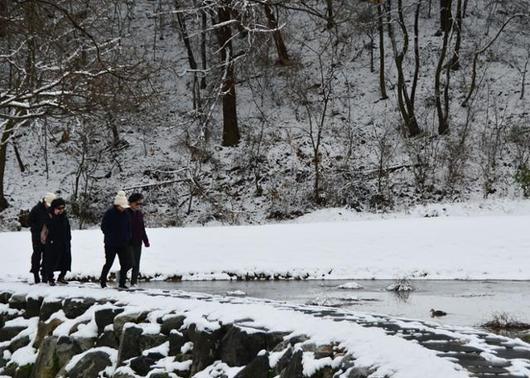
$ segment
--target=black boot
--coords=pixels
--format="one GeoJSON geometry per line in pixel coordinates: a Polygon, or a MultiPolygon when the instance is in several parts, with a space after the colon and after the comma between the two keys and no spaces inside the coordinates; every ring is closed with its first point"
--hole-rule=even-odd
{"type": "Polygon", "coordinates": [[[53,279],[49,279],[48,282],[50,286],[56,286],[55,280],[53,279]]]}
{"type": "Polygon", "coordinates": [[[101,288],[106,288],[107,286],[106,281],[101,279],[100,278],[100,282],[99,280],[101,288]]]}
{"type": "Polygon", "coordinates": [[[61,273],[59,276],[57,281],[62,284],[68,284],[68,283],[65,279],[65,273],[61,273]]]}
{"type": "Polygon", "coordinates": [[[35,284],[39,284],[41,282],[40,277],[38,273],[33,273],[34,277],[34,282],[35,284]]]}

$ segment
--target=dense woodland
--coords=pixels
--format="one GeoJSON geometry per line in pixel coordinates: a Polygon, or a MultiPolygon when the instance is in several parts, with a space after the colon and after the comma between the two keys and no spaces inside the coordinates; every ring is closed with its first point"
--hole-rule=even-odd
{"type": "Polygon", "coordinates": [[[530,197],[530,99],[527,88],[530,57],[530,0],[465,0],[0,0],[0,223],[5,230],[20,227],[20,212],[29,209],[45,191],[57,191],[69,201],[70,214],[78,227],[95,226],[117,190],[145,192],[149,224],[154,225],[261,223],[293,218],[318,208],[346,206],[361,211],[387,211],[427,202],[461,201],[475,198],[530,197]]]}

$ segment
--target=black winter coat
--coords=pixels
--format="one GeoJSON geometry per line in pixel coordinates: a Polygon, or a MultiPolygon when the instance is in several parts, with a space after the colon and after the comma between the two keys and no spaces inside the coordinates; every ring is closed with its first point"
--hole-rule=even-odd
{"type": "Polygon", "coordinates": [[[40,242],[40,237],[43,225],[49,220],[49,213],[43,202],[41,201],[31,209],[29,216],[29,223],[32,236],[32,240],[40,242]]]}
{"type": "Polygon", "coordinates": [[[128,245],[132,237],[130,214],[128,210],[121,212],[114,206],[106,211],[102,219],[101,228],[104,234],[104,242],[107,247],[122,247],[128,245]]]}
{"type": "Polygon", "coordinates": [[[46,241],[43,264],[48,272],[59,271],[71,271],[71,227],[67,215],[64,213],[57,216],[53,215],[48,217],[46,224],[47,230],[48,231],[46,241]]]}

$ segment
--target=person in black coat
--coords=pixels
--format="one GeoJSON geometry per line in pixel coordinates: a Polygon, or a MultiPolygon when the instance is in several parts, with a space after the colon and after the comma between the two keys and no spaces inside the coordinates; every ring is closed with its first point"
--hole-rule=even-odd
{"type": "Polygon", "coordinates": [[[34,281],[36,284],[40,283],[39,270],[43,278],[43,281],[45,281],[44,273],[42,269],[41,262],[44,252],[44,246],[41,242],[41,232],[44,225],[49,218],[48,211],[52,202],[56,197],[54,193],[47,193],[40,202],[31,209],[29,216],[29,223],[31,232],[33,252],[31,258],[31,267],[30,271],[34,276],[34,281]]]}
{"type": "Polygon", "coordinates": [[[44,275],[50,285],[55,287],[54,274],[55,271],[61,271],[57,281],[67,285],[65,278],[66,272],[71,270],[71,227],[65,209],[66,203],[62,198],[58,198],[52,201],[49,211],[49,217],[41,233],[41,241],[45,246],[43,262],[44,275]]]}
{"type": "Polygon", "coordinates": [[[114,202],[114,206],[107,210],[102,218],[101,229],[104,235],[105,263],[102,269],[100,280],[100,284],[103,289],[107,286],[107,277],[115,259],[118,254],[120,265],[119,288],[127,288],[125,284],[128,270],[131,268],[131,260],[129,246],[131,239],[131,228],[130,215],[128,211],[129,205],[125,192],[119,191],[116,196],[114,202]]]}
{"type": "Polygon", "coordinates": [[[140,263],[142,248],[142,242],[146,248],[150,246],[149,240],[146,233],[143,213],[141,209],[144,197],[141,193],[133,193],[128,199],[130,208],[131,226],[132,236],[130,245],[132,269],[131,278],[131,285],[136,285],[138,280],[140,263]]]}

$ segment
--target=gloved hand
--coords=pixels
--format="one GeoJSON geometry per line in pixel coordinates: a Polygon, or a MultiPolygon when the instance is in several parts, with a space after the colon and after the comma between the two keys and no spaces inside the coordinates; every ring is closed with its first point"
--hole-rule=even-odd
{"type": "Polygon", "coordinates": [[[145,247],[148,248],[150,247],[150,245],[149,241],[145,242],[144,243],[145,247]]]}

